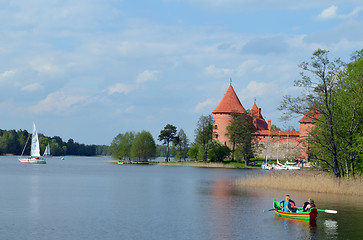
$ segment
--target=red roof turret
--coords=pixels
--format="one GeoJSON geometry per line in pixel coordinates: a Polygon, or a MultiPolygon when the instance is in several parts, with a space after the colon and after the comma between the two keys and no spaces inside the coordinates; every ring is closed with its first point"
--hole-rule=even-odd
{"type": "Polygon", "coordinates": [[[231,112],[245,113],[246,111],[242,105],[232,86],[230,85],[219,104],[218,105],[214,110],[212,113],[214,114],[219,113],[233,113],[231,112]]]}
{"type": "Polygon", "coordinates": [[[249,113],[250,116],[253,117],[253,122],[255,126],[258,130],[266,130],[268,129],[268,125],[262,116],[260,107],[259,109],[256,104],[254,104],[251,109],[249,113]]]}

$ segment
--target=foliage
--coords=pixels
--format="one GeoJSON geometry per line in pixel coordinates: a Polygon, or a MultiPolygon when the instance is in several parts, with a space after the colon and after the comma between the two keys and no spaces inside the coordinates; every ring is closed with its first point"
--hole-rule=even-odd
{"type": "Polygon", "coordinates": [[[207,155],[209,161],[214,162],[222,162],[225,158],[229,156],[231,152],[230,148],[224,145],[217,141],[212,141],[209,147],[207,155]]]}
{"type": "Polygon", "coordinates": [[[295,86],[302,87],[305,91],[301,96],[294,98],[290,96],[285,96],[279,110],[286,110],[285,116],[290,117],[297,114],[305,114],[310,109],[314,109],[316,114],[310,117],[315,119],[316,122],[314,127],[311,131],[308,139],[309,153],[309,157],[314,160],[322,167],[327,167],[332,170],[336,177],[354,175],[355,173],[355,165],[359,166],[362,158],[362,129],[361,125],[362,117],[362,102],[363,98],[362,89],[362,66],[363,57],[362,50],[358,52],[353,56],[352,61],[343,69],[345,65],[340,59],[330,60],[328,57],[328,51],[319,49],[312,55],[311,62],[304,62],[298,66],[304,70],[301,74],[302,78],[295,82],[295,86]]]}
{"type": "Polygon", "coordinates": [[[213,119],[212,115],[207,115],[209,116],[201,116],[197,124],[197,128],[195,130],[196,139],[195,137],[195,143],[200,146],[201,150],[200,148],[201,153],[198,154],[201,158],[201,160],[205,161],[207,160],[207,156],[208,146],[211,142],[213,134],[213,119]]]}
{"type": "Polygon", "coordinates": [[[271,131],[281,131],[281,129],[275,125],[273,123],[271,126],[271,131]]]}
{"type": "Polygon", "coordinates": [[[253,154],[253,150],[252,133],[256,131],[256,128],[253,123],[253,118],[247,113],[238,113],[234,112],[231,114],[232,118],[229,126],[227,126],[227,134],[226,134],[229,138],[232,145],[232,160],[234,160],[236,155],[237,159],[244,159],[247,165],[248,160],[253,154]]]}
{"type": "Polygon", "coordinates": [[[189,146],[189,141],[183,129],[180,129],[176,137],[173,142],[174,147],[173,148],[173,154],[176,160],[180,160],[184,159],[184,161],[187,157],[189,146]]]}
{"type": "Polygon", "coordinates": [[[198,158],[199,149],[199,145],[195,144],[193,144],[189,149],[187,154],[190,159],[197,160],[198,158]]]}
{"type": "Polygon", "coordinates": [[[170,153],[170,142],[176,140],[177,136],[176,137],[177,132],[176,127],[170,124],[167,124],[164,128],[164,129],[160,131],[160,135],[158,136],[158,140],[161,141],[163,141],[164,144],[166,144],[166,157],[165,161],[168,162],[171,160],[169,159],[170,153]]]}
{"type": "Polygon", "coordinates": [[[131,157],[132,159],[136,159],[138,161],[148,161],[148,159],[153,158],[155,157],[156,151],[156,147],[155,142],[150,132],[148,132],[144,130],[144,131],[137,133],[132,143],[131,150],[131,157]]]}

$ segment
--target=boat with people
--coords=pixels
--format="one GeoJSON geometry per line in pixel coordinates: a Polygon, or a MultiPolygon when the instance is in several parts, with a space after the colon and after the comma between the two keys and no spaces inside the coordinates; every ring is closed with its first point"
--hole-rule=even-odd
{"type": "Polygon", "coordinates": [[[285,212],[278,201],[275,198],[273,202],[273,207],[272,209],[264,210],[263,212],[275,211],[276,216],[281,217],[293,219],[302,220],[312,221],[316,220],[318,213],[318,212],[322,212],[334,214],[338,214],[336,210],[327,210],[317,209],[316,207],[312,207],[307,210],[308,211],[303,211],[303,207],[295,207],[296,211],[294,212],[285,212]]]}
{"type": "Polygon", "coordinates": [[[23,156],[23,155],[29,139],[30,135],[29,136],[24,147],[20,158],[19,159],[20,162],[22,163],[41,164],[46,164],[46,161],[44,157],[41,157],[40,152],[39,141],[38,134],[36,128],[35,123],[33,123],[33,130],[32,134],[31,147],[30,156],[26,158],[21,157],[23,156]]]}
{"type": "Polygon", "coordinates": [[[306,212],[304,212],[302,207],[296,207],[296,212],[284,212],[283,209],[282,210],[279,203],[275,198],[273,204],[274,210],[277,216],[295,219],[304,220],[315,220],[318,214],[318,212],[316,208],[312,208],[310,209],[306,212]]]}

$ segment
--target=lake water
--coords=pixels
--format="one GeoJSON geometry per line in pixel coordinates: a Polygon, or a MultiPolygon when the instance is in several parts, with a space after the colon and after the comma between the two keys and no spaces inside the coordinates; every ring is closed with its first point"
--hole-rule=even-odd
{"type": "Polygon", "coordinates": [[[263,213],[263,209],[271,208],[273,198],[283,199],[285,192],[237,188],[232,185],[235,179],[264,173],[259,170],[221,169],[163,166],[153,165],[120,165],[104,162],[108,158],[98,157],[66,157],[64,161],[56,157],[49,159],[45,165],[31,165],[18,163],[17,157],[0,157],[0,239],[50,239],[55,240],[60,239],[186,239],[363,239],[363,199],[359,198],[331,195],[317,195],[307,196],[303,193],[289,193],[298,205],[302,204],[307,197],[314,197],[319,208],[338,210],[338,214],[319,213],[316,225],[303,221],[285,219],[275,216],[274,212],[263,213]]]}

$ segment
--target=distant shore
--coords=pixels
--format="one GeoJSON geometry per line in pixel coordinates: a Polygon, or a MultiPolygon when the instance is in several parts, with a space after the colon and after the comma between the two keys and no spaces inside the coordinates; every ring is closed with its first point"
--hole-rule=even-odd
{"type": "Polygon", "coordinates": [[[182,162],[151,162],[149,163],[157,165],[176,166],[181,166],[196,167],[215,168],[251,168],[249,167],[245,167],[245,164],[243,163],[235,163],[237,162],[229,163],[209,162],[202,162],[188,161],[184,161],[182,162]]]}

